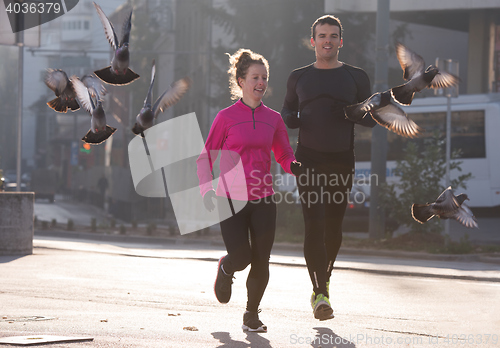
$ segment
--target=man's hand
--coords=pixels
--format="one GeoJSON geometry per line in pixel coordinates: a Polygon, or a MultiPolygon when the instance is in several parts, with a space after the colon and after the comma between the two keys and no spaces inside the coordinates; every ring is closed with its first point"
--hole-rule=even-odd
{"type": "Polygon", "coordinates": [[[292,163],[291,161],[290,168],[291,172],[297,177],[304,173],[304,169],[301,163],[302,162],[293,161],[292,163]]]}
{"type": "Polygon", "coordinates": [[[300,127],[300,120],[298,116],[298,112],[289,110],[283,107],[281,111],[281,115],[283,119],[285,124],[291,129],[295,129],[300,127]]]}
{"type": "Polygon", "coordinates": [[[207,191],[203,197],[203,202],[205,206],[206,209],[210,212],[214,210],[215,208],[215,204],[214,204],[212,199],[216,197],[215,192],[214,190],[209,190],[208,193],[207,191]]]}

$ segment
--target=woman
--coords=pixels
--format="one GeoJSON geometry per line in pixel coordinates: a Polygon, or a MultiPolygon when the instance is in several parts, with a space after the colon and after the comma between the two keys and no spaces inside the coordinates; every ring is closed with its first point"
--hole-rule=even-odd
{"type": "Polygon", "coordinates": [[[251,269],[246,283],[248,299],[242,327],[244,331],[267,332],[267,327],[259,319],[258,308],[269,279],[269,258],[275,235],[276,215],[276,205],[273,199],[272,177],[270,171],[272,150],[276,160],[286,172],[300,174],[300,163],[296,163],[284,123],[279,113],[267,107],[261,102],[267,88],[269,67],[267,60],[262,56],[247,49],[241,49],[229,58],[230,89],[233,101],[238,99],[233,105],[219,112],[213,122],[203,151],[197,161],[201,193],[206,208],[210,211],[215,208],[212,198],[216,198],[219,211],[221,232],[228,253],[219,260],[216,280],[214,287],[215,294],[219,302],[226,303],[230,301],[233,273],[244,269],[251,263],[251,269]],[[221,151],[220,170],[222,171],[216,193],[212,186],[212,165],[221,151]],[[221,212],[229,204],[232,213],[225,217],[221,212]],[[234,207],[243,207],[235,212],[234,207]]]}

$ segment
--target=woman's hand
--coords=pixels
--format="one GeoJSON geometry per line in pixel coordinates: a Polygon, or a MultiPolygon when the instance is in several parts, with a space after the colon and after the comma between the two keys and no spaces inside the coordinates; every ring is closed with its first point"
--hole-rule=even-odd
{"type": "Polygon", "coordinates": [[[301,163],[302,162],[293,161],[292,163],[291,161],[290,168],[291,172],[297,177],[304,173],[304,169],[301,163]]]}

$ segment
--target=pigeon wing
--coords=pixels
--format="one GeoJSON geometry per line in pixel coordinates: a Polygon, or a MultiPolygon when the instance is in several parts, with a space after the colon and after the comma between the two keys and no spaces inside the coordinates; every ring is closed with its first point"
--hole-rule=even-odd
{"type": "Polygon", "coordinates": [[[346,118],[354,122],[357,122],[364,118],[367,112],[371,111],[373,108],[377,107],[380,103],[381,98],[380,93],[376,93],[368,98],[364,101],[356,104],[349,105],[344,108],[344,113],[346,118]]]}
{"type": "Polygon", "coordinates": [[[89,89],[89,91],[93,97],[98,97],[106,95],[107,91],[106,89],[99,79],[91,75],[85,75],[81,78],[81,82],[89,89]]]}
{"type": "Polygon", "coordinates": [[[147,105],[151,105],[152,101],[152,92],[154,84],[155,78],[155,61],[153,58],[152,65],[151,80],[147,96],[146,97],[144,103],[145,107],[147,105]]]}
{"type": "Polygon", "coordinates": [[[187,92],[190,87],[191,83],[191,78],[185,77],[173,83],[170,89],[166,90],[156,101],[152,109],[155,119],[159,113],[162,112],[176,103],[180,100],[183,95],[187,92]]]}
{"type": "Polygon", "coordinates": [[[453,193],[451,186],[450,186],[442,192],[436,200],[435,204],[435,208],[441,212],[448,213],[458,209],[460,206],[454,194],[453,193]]]}
{"type": "Polygon", "coordinates": [[[363,111],[366,107],[364,102],[363,102],[355,104],[344,107],[344,113],[346,118],[354,122],[357,122],[365,117],[366,113],[367,112],[363,111]]]}
{"type": "Polygon", "coordinates": [[[440,70],[438,74],[436,74],[431,83],[429,87],[432,88],[446,88],[457,85],[460,81],[459,77],[456,76],[450,73],[443,71],[440,70]]]}
{"type": "Polygon", "coordinates": [[[423,58],[419,55],[402,44],[398,42],[396,45],[396,54],[401,67],[404,72],[404,79],[409,80],[421,74],[424,70],[425,62],[423,58]]]}
{"type": "Polygon", "coordinates": [[[382,126],[395,133],[401,136],[412,138],[417,137],[421,130],[421,129],[415,122],[408,118],[405,112],[399,107],[391,103],[386,106],[372,111],[371,113],[374,120],[382,126]]]}
{"type": "Polygon", "coordinates": [[[79,80],[77,76],[72,76],[71,78],[71,82],[72,84],[78,99],[83,108],[87,110],[91,115],[94,109],[92,100],[91,99],[89,91],[82,81],[79,80]]]}
{"type": "Polygon", "coordinates": [[[100,20],[104,28],[105,33],[106,37],[111,45],[116,50],[119,44],[118,39],[112,24],[104,13],[99,5],[94,2],[93,2],[100,20]]]}
{"type": "Polygon", "coordinates": [[[454,218],[463,225],[469,228],[478,228],[478,224],[472,212],[468,206],[464,203],[461,206],[454,215],[454,218]]]}
{"type": "Polygon", "coordinates": [[[375,109],[381,105],[382,98],[382,94],[380,93],[375,93],[364,101],[360,106],[361,106],[361,111],[365,113],[375,109]]]}
{"type": "Polygon", "coordinates": [[[52,90],[55,92],[56,96],[58,96],[63,92],[66,87],[69,80],[68,79],[67,75],[63,70],[57,69],[48,69],[44,81],[47,86],[52,90]]]}
{"type": "Polygon", "coordinates": [[[126,43],[128,44],[129,43],[131,27],[131,24],[132,10],[129,15],[123,25],[122,30],[122,39],[120,43],[120,46],[124,46],[122,45],[126,43]]]}

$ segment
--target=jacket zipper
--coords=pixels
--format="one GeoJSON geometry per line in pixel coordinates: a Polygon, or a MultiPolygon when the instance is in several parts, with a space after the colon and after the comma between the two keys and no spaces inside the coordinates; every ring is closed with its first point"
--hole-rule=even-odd
{"type": "Polygon", "coordinates": [[[254,115],[255,109],[252,109],[252,113],[253,125],[254,130],[255,128],[255,116],[254,115]]]}

